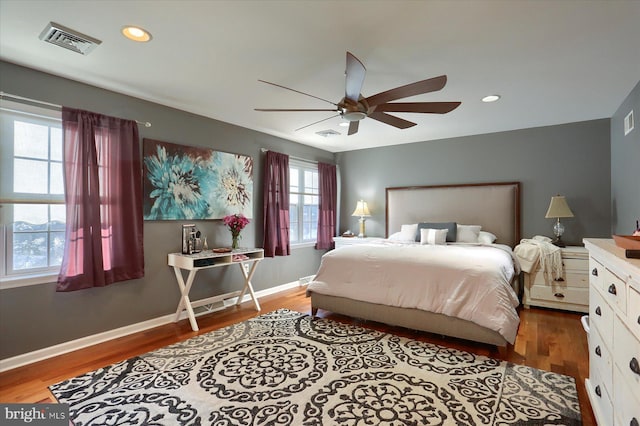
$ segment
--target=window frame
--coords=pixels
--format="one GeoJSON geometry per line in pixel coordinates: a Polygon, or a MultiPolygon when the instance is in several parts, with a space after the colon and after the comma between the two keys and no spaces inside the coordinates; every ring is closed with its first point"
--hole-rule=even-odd
{"type": "MultiPolygon", "coordinates": [[[[51,128],[59,128],[62,136],[62,115],[60,110],[37,107],[32,105],[14,102],[3,99],[0,105],[0,132],[3,141],[8,143],[0,145],[1,160],[0,165],[4,171],[0,193],[0,243],[3,249],[0,258],[0,289],[54,282],[60,270],[59,265],[13,270],[14,253],[12,249],[14,240],[13,221],[13,206],[18,204],[31,205],[47,205],[47,217],[51,223],[51,205],[65,205],[64,194],[50,194],[51,188],[51,167],[54,162],[62,165],[63,159],[58,160],[52,158],[52,135],[51,128]],[[14,124],[15,120],[41,125],[48,126],[47,159],[40,159],[47,162],[47,173],[48,179],[47,194],[15,193],[13,189],[14,173],[14,158],[39,159],[14,155],[14,124]]],[[[60,230],[55,230],[48,226],[46,230],[41,232],[47,232],[47,264],[51,253],[51,238],[55,233],[60,234],[60,230]]]]}
{"type": "MultiPolygon", "coordinates": [[[[316,233],[315,238],[304,240],[304,196],[313,196],[317,197],[318,202],[317,206],[319,207],[319,175],[317,163],[305,160],[301,160],[290,158],[289,161],[290,195],[290,201],[293,194],[298,196],[297,212],[298,216],[297,229],[294,230],[290,222],[290,244],[291,248],[310,247],[314,246],[317,242],[317,221],[316,224],[316,233]],[[306,192],[304,184],[304,171],[309,171],[315,174],[318,181],[317,192],[306,192]],[[299,191],[295,192],[291,191],[291,183],[292,178],[291,173],[292,168],[299,170],[298,177],[298,185],[299,191]],[[296,242],[292,241],[291,236],[295,234],[297,238],[296,242]]],[[[289,206],[290,212],[293,206],[290,202],[289,206]]]]}

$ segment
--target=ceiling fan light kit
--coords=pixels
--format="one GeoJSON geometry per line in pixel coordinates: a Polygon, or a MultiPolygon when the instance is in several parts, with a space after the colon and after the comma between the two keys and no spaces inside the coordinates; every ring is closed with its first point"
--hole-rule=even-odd
{"type": "MultiPolygon", "coordinates": [[[[284,86],[262,80],[258,81],[318,99],[331,104],[336,108],[329,109],[274,109],[256,108],[255,111],[272,112],[316,112],[320,111],[335,112],[348,124],[339,123],[340,125],[349,126],[348,135],[352,135],[358,132],[359,122],[367,117],[403,130],[417,124],[387,113],[388,112],[411,113],[428,113],[445,114],[457,108],[462,102],[422,102],[392,103],[396,100],[440,90],[445,86],[447,79],[446,75],[420,81],[385,91],[366,98],[362,96],[361,91],[366,73],[366,67],[352,54],[347,51],[346,56],[345,87],[345,97],[337,103],[284,86]]],[[[296,129],[302,129],[334,117],[333,116],[296,129]]]]}

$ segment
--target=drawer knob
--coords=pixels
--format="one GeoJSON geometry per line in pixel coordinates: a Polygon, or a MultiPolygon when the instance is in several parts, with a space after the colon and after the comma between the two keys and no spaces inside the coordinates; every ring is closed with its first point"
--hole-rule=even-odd
{"type": "Polygon", "coordinates": [[[554,280],[554,281],[559,282],[564,282],[564,278],[560,277],[555,279],[554,280]]]}
{"type": "Polygon", "coordinates": [[[630,362],[629,365],[630,368],[635,374],[640,375],[640,366],[638,360],[634,357],[633,357],[630,362]]]}
{"type": "Polygon", "coordinates": [[[615,284],[611,284],[608,289],[608,292],[613,295],[617,295],[617,292],[615,284]]]}
{"type": "MultiPolygon", "coordinates": [[[[602,314],[600,306],[597,306],[595,310],[595,314],[599,316],[603,315],[602,314]]],[[[640,317],[639,318],[640,320],[640,317]]]]}
{"type": "Polygon", "coordinates": [[[599,385],[595,387],[595,392],[598,397],[601,397],[602,396],[600,387],[599,385]]]}
{"type": "Polygon", "coordinates": [[[639,426],[639,424],[638,420],[634,417],[630,422],[630,426],[639,426]]]}
{"type": "Polygon", "coordinates": [[[601,357],[601,350],[600,346],[597,346],[595,349],[595,351],[596,355],[601,357]]]}
{"type": "Polygon", "coordinates": [[[598,272],[597,268],[593,268],[591,272],[592,275],[594,276],[598,276],[598,272]]]}
{"type": "Polygon", "coordinates": [[[565,297],[564,294],[557,292],[559,293],[555,293],[554,296],[555,297],[559,298],[563,298],[565,297]]]}

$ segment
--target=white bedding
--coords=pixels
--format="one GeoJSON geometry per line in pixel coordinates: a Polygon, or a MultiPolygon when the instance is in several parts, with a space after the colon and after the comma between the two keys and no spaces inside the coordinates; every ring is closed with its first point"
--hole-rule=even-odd
{"type": "Polygon", "coordinates": [[[432,245],[405,244],[387,241],[379,243],[350,245],[329,252],[324,255],[319,270],[309,286],[309,291],[373,303],[406,308],[414,308],[465,319],[498,332],[510,343],[514,343],[520,319],[515,309],[518,305],[518,298],[510,283],[519,270],[510,248],[506,246],[474,244],[432,245]]]}

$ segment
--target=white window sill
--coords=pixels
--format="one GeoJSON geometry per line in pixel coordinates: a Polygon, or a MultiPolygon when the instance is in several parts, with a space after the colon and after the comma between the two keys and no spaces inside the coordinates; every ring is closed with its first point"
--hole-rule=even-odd
{"type": "Polygon", "coordinates": [[[44,273],[18,276],[7,276],[0,278],[0,290],[42,284],[57,282],[58,272],[42,272],[44,273]]]}
{"type": "Polygon", "coordinates": [[[306,242],[300,243],[290,244],[290,248],[293,250],[301,248],[315,247],[315,246],[317,242],[315,241],[311,242],[306,242]]]}

